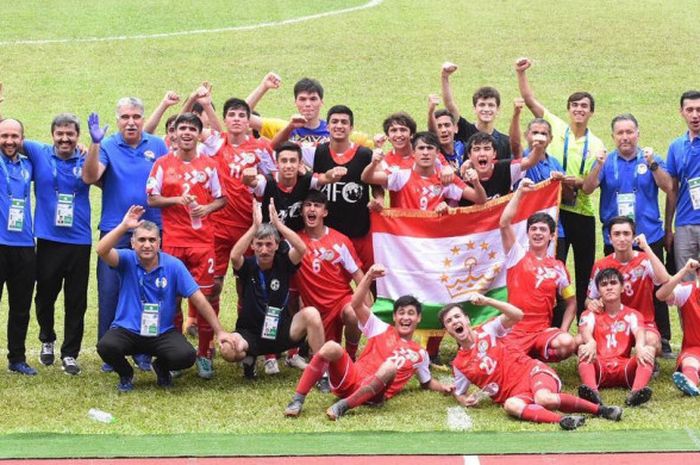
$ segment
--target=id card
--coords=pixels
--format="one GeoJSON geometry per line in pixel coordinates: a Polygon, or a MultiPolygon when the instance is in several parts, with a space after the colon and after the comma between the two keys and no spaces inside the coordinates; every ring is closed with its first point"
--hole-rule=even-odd
{"type": "Polygon", "coordinates": [[[692,204],[694,210],[700,210],[700,178],[693,178],[688,180],[689,192],[692,204]]]}
{"type": "Polygon", "coordinates": [[[634,220],[635,212],[635,205],[636,197],[634,193],[625,193],[627,194],[618,193],[617,197],[618,215],[628,217],[634,220]]]}
{"type": "Polygon", "coordinates": [[[282,310],[281,308],[276,307],[268,306],[266,312],[265,318],[262,330],[261,337],[264,339],[275,340],[277,336],[279,322],[282,310]]]}
{"type": "Polygon", "coordinates": [[[141,320],[141,327],[140,336],[153,337],[158,336],[159,322],[159,304],[155,303],[143,303],[143,310],[141,320]]]}
{"type": "Polygon", "coordinates": [[[7,230],[14,232],[22,232],[24,224],[24,219],[25,199],[18,199],[12,198],[9,209],[8,218],[7,230]]]}
{"type": "Polygon", "coordinates": [[[60,227],[72,227],[74,219],[74,194],[67,194],[59,193],[57,201],[55,219],[55,226],[60,227]]]}

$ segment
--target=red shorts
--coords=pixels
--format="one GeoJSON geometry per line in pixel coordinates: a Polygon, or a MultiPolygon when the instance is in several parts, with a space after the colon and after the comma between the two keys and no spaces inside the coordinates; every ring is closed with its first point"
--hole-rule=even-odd
{"type": "MultiPolygon", "coordinates": [[[[337,361],[329,364],[329,380],[333,394],[342,399],[346,398],[359,389],[365,379],[373,374],[364,373],[350,358],[347,352],[343,351],[343,356],[337,361]]],[[[365,403],[374,404],[379,403],[383,401],[385,391],[383,391],[365,403]]]]}
{"type": "Polygon", "coordinates": [[[694,358],[700,362],[700,346],[694,346],[683,349],[680,353],[677,360],[677,365],[676,367],[679,371],[682,363],[685,358],[694,358]]]}
{"type": "Polygon", "coordinates": [[[205,289],[213,287],[214,283],[215,261],[214,249],[210,246],[206,247],[163,247],[163,251],[180,259],[192,275],[195,281],[200,287],[205,289]]]}
{"type": "Polygon", "coordinates": [[[244,229],[233,229],[225,237],[221,236],[214,236],[215,264],[214,277],[218,278],[222,278],[226,275],[230,261],[230,254],[233,247],[238,240],[247,232],[248,228],[244,229]]]}
{"type": "Polygon", "coordinates": [[[610,358],[608,359],[596,359],[593,363],[595,369],[598,382],[598,387],[602,388],[615,387],[624,387],[631,388],[633,383],[638,363],[636,358],[610,358]]]}
{"type": "Polygon", "coordinates": [[[342,332],[343,326],[342,315],[342,311],[345,306],[349,304],[352,299],[352,295],[346,295],[333,309],[326,311],[323,309],[318,309],[322,318],[324,329],[325,339],[326,341],[333,340],[336,342],[340,343],[342,339],[342,332]]]}
{"type": "Polygon", "coordinates": [[[350,239],[361,262],[361,270],[366,273],[374,263],[373,248],[372,237],[371,233],[368,233],[364,236],[350,239]]]}
{"type": "Polygon", "coordinates": [[[553,393],[559,393],[561,390],[561,381],[557,374],[552,368],[537,360],[537,364],[533,367],[528,376],[524,377],[512,392],[510,397],[516,397],[528,403],[534,403],[534,397],[536,392],[543,389],[548,390],[553,393]]]}
{"type": "Polygon", "coordinates": [[[558,358],[554,356],[548,357],[548,350],[552,340],[561,334],[566,334],[560,328],[551,327],[541,331],[530,332],[523,330],[515,330],[508,334],[504,340],[505,343],[531,357],[548,363],[553,362],[559,362],[558,358]]]}

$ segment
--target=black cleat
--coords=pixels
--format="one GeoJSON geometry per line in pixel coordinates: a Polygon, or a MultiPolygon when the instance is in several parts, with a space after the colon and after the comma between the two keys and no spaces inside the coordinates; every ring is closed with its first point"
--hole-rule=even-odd
{"type": "Polygon", "coordinates": [[[302,411],[304,399],[295,396],[292,400],[287,406],[283,414],[287,417],[298,417],[302,411]]]}
{"type": "Polygon", "coordinates": [[[559,423],[560,427],[565,430],[574,430],[585,424],[585,417],[578,415],[568,415],[562,417],[559,423]]]}
{"type": "Polygon", "coordinates": [[[583,384],[578,387],[578,396],[583,399],[598,405],[603,405],[602,399],[599,392],[588,386],[588,385],[583,384]]]}
{"type": "Polygon", "coordinates": [[[647,386],[643,388],[636,391],[631,391],[627,397],[625,404],[632,407],[641,405],[649,401],[651,397],[653,392],[651,388],[647,386]]]}
{"type": "Polygon", "coordinates": [[[620,421],[622,417],[623,409],[617,406],[605,406],[601,405],[597,416],[613,421],[620,421]]]}
{"type": "Polygon", "coordinates": [[[327,417],[331,420],[336,421],[342,416],[346,413],[349,408],[346,400],[342,399],[337,402],[328,408],[326,412],[327,417]]]}
{"type": "Polygon", "coordinates": [[[248,356],[241,362],[243,369],[244,378],[248,380],[254,380],[257,378],[256,357],[248,356]]]}
{"type": "Polygon", "coordinates": [[[331,392],[331,388],[328,376],[323,376],[316,384],[317,389],[322,393],[326,394],[331,392]]]}

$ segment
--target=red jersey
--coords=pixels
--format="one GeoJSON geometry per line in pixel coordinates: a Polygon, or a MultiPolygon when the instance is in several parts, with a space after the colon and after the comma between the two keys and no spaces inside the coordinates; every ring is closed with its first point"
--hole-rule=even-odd
{"type": "Polygon", "coordinates": [[[416,374],[421,384],[428,383],[431,379],[429,367],[429,358],[427,353],[416,341],[402,339],[393,326],[388,325],[372,314],[366,323],[361,329],[367,339],[367,343],[354,366],[360,372],[362,377],[373,376],[382,364],[388,360],[392,360],[397,367],[397,373],[394,379],[385,392],[385,398],[388,399],[400,392],[414,374],[416,374]]]}
{"type": "Polygon", "coordinates": [[[228,136],[220,136],[218,141],[213,144],[209,154],[218,163],[219,173],[227,200],[226,206],[212,215],[212,219],[215,225],[214,234],[218,237],[225,237],[230,229],[248,229],[252,223],[252,211],[253,197],[252,190],[242,183],[242,171],[247,168],[255,167],[265,175],[276,170],[271,148],[268,142],[248,136],[242,144],[235,146],[229,143],[228,136]]]}
{"type": "Polygon", "coordinates": [[[460,348],[452,363],[455,380],[455,391],[458,396],[466,393],[470,384],[474,384],[483,389],[487,384],[495,393],[491,398],[495,402],[501,404],[507,399],[521,392],[521,383],[528,376],[538,362],[519,351],[510,350],[508,346],[504,344],[503,339],[509,332],[503,325],[500,317],[496,317],[486,323],[476,330],[476,337],[474,345],[469,349],[460,348]]]}
{"type": "Polygon", "coordinates": [[[654,286],[661,284],[654,273],[651,263],[646,253],[636,250],[634,258],[627,263],[623,263],[617,260],[614,253],[599,260],[594,264],[589,283],[587,295],[588,299],[599,299],[600,295],[595,285],[595,278],[600,271],[606,268],[615,268],[621,272],[624,280],[621,298],[623,304],[638,310],[643,315],[645,323],[655,323],[654,286]]]}
{"type": "Polygon", "coordinates": [[[325,227],[325,231],[321,238],[313,239],[304,231],[300,231],[299,235],[306,245],[307,250],[303,258],[297,276],[298,288],[305,306],[314,306],[322,313],[334,310],[338,304],[346,297],[352,295],[352,290],[349,283],[353,273],[360,269],[361,263],[349,238],[341,233],[329,227],[325,227]]]}
{"type": "Polygon", "coordinates": [[[680,284],[675,288],[672,297],[672,302],[668,302],[673,305],[677,305],[680,310],[681,324],[683,331],[682,351],[692,347],[700,347],[700,292],[695,281],[680,284]]]}
{"type": "MultiPolygon", "coordinates": [[[[197,156],[187,163],[172,153],[170,153],[154,162],[146,187],[146,193],[150,196],[177,197],[187,194],[194,195],[200,205],[205,205],[223,196],[215,162],[205,156],[197,156]]],[[[202,227],[195,230],[192,226],[192,220],[188,207],[184,205],[173,205],[162,209],[163,237],[163,245],[170,247],[193,247],[205,245],[213,245],[213,229],[212,222],[209,216],[201,218],[202,227]]]]}
{"type": "Polygon", "coordinates": [[[514,326],[515,331],[538,332],[550,327],[552,323],[553,311],[558,293],[565,299],[575,295],[575,291],[564,263],[552,257],[537,258],[532,252],[528,251],[516,241],[506,257],[507,274],[508,302],[524,311],[524,318],[514,326]]]}
{"type": "Polygon", "coordinates": [[[596,313],[588,310],[582,313],[579,323],[579,327],[585,327],[591,330],[597,346],[597,356],[602,359],[621,358],[629,358],[635,342],[635,333],[643,322],[643,317],[640,312],[624,305],[621,310],[613,317],[606,312],[596,313]]]}
{"type": "MultiPolygon", "coordinates": [[[[412,170],[415,163],[415,160],[412,154],[407,157],[403,157],[392,150],[385,155],[382,167],[389,174],[397,172],[401,170],[412,170]]],[[[407,207],[401,206],[401,201],[399,201],[399,192],[389,189],[390,207],[393,208],[420,208],[418,207],[407,207]]],[[[436,161],[436,173],[444,166],[449,166],[441,152],[436,161]]],[[[429,208],[426,210],[431,210],[434,208],[429,208]]]]}
{"type": "Polygon", "coordinates": [[[393,194],[390,198],[392,208],[399,208],[429,210],[434,210],[443,200],[459,201],[466,186],[460,179],[444,187],[435,171],[431,176],[423,177],[412,169],[402,169],[390,173],[388,177],[387,188],[393,194]]]}

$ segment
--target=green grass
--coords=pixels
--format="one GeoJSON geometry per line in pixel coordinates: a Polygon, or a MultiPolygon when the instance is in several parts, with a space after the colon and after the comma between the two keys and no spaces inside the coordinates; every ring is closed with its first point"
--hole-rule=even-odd
{"type": "MultiPolygon", "coordinates": [[[[326,88],[325,107],[344,102],[355,110],[356,129],[372,134],[379,131],[383,117],[399,109],[412,113],[423,128],[427,94],[439,91],[440,63],[449,59],[461,65],[452,82],[463,113],[470,117],[470,95],[477,86],[488,84],[498,87],[504,97],[498,127],[505,132],[517,86],[511,63],[522,54],[535,59],[529,78],[541,102],[562,116],[566,97],[574,90],[589,89],[598,101],[591,129],[610,145],[609,122],[614,115],[631,110],[641,122],[642,142],[663,154],[670,140],[686,130],[677,112],[680,92],[697,86],[697,62],[691,48],[697,33],[691,1],[556,2],[387,0],[376,8],[317,21],[257,30],[144,40],[34,45],[2,45],[5,98],[0,113],[23,120],[29,137],[47,141],[52,115],[69,110],[83,116],[96,109],[111,124],[116,99],[129,93],[143,97],[150,112],[169,88],[186,95],[204,78],[213,83],[217,109],[228,96],[245,96],[270,69],[283,76],[283,88],[270,94],[257,108],[265,115],[285,117],[295,111],[290,90],[297,79],[307,75],[320,79],[326,88]]],[[[700,430],[695,401],[682,398],[669,382],[674,363],[662,361],[662,377],[652,382],[655,397],[646,407],[627,410],[622,423],[591,420],[581,432],[562,436],[555,426],[530,424],[508,419],[499,407],[485,406],[470,411],[475,431],[462,435],[447,432],[446,410],[454,401],[420,390],[415,383],[381,409],[360,408],[338,423],[327,422],[322,414],[334,398],[313,392],[300,419],[289,421],[280,415],[298,378],[298,372],[284,369],[280,377],[245,383],[238,368],[216,361],[217,378],[202,382],[191,370],[167,393],[155,388],[152,374],[137,374],[136,391],[123,397],[115,391],[116,376],[99,374],[100,361],[95,352],[96,288],[91,278],[81,377],[65,377],[58,367],[40,369],[35,379],[0,374],[4,409],[0,419],[0,457],[61,456],[62,444],[78,436],[88,455],[139,454],[138,441],[169,441],[163,453],[210,454],[213,449],[199,446],[190,434],[205,433],[211,444],[232,444],[217,450],[244,453],[312,451],[285,447],[297,442],[318,444],[320,452],[371,452],[360,438],[378,436],[402,438],[404,432],[412,432],[410,444],[420,453],[474,450],[500,452],[524,450],[535,436],[535,451],[592,450],[600,439],[607,450],[698,448],[683,429],[700,430]],[[96,424],[86,417],[90,406],[113,412],[119,421],[111,425],[96,424]],[[275,435],[283,446],[271,445],[266,435],[275,435]]],[[[0,41],[100,37],[237,26],[284,19],[363,4],[361,0],[310,2],[268,0],[232,2],[209,0],[191,4],[132,0],[119,2],[16,2],[0,29],[0,41]]],[[[226,326],[234,326],[234,301],[229,278],[221,313],[226,326]]],[[[573,360],[558,367],[569,393],[579,384],[573,360]]],[[[38,366],[37,324],[32,318],[28,340],[30,362],[38,366]]],[[[618,389],[603,393],[608,403],[622,403],[625,391],[618,389]]],[[[6,325],[7,303],[0,303],[0,328],[6,325]]],[[[100,191],[93,190],[96,224],[100,191]]],[[[673,311],[676,350],[680,333],[673,311]]],[[[5,354],[5,335],[1,335],[0,346],[5,354]]],[[[444,353],[455,354],[451,342],[444,353]]],[[[395,452],[389,445],[377,452],[395,452]]]]}

